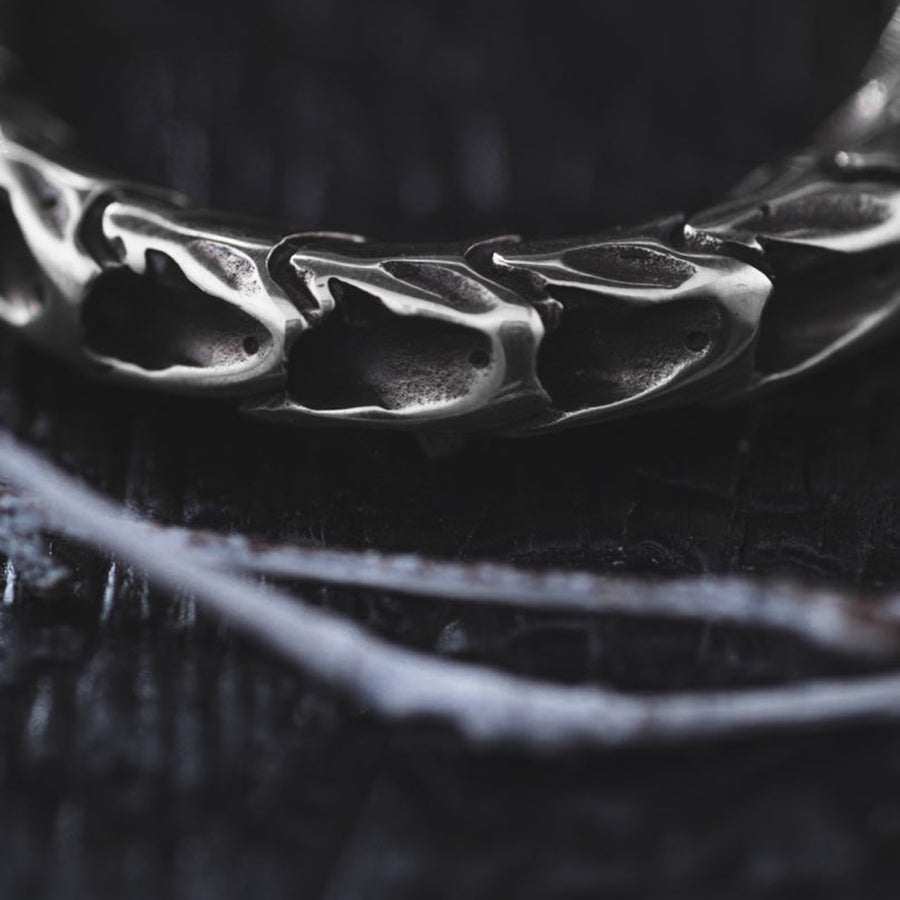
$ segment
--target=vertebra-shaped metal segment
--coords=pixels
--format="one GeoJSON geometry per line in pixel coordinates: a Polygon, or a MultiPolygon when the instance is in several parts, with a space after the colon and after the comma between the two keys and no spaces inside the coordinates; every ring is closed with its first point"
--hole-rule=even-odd
{"type": "Polygon", "coordinates": [[[267,260],[278,236],[239,224],[226,225],[218,218],[213,229],[206,214],[139,199],[119,199],[108,202],[101,215],[101,235],[111,258],[104,273],[108,285],[97,284],[85,303],[84,320],[87,350],[120,377],[211,394],[251,393],[273,387],[284,380],[286,355],[291,340],[308,325],[305,318],[270,273],[267,260]]]}
{"type": "Polygon", "coordinates": [[[745,247],[772,276],[776,287],[761,324],[754,375],[740,392],[744,395],[796,376],[848,352],[900,326],[900,127],[879,117],[876,129],[836,151],[831,145],[818,153],[806,152],[787,162],[760,188],[692,218],[686,230],[687,238],[727,253],[745,247]]]}
{"type": "Polygon", "coordinates": [[[271,389],[284,381],[288,343],[306,324],[305,317],[270,273],[266,259],[281,235],[187,208],[187,200],[172,193],[88,174],[57,162],[10,138],[3,130],[0,147],[0,185],[8,199],[11,213],[3,221],[4,254],[0,272],[0,318],[57,354],[114,379],[208,394],[238,395],[271,389]]]}
{"type": "Polygon", "coordinates": [[[634,410],[705,398],[743,378],[750,369],[750,355],[761,314],[773,285],[759,269],[732,257],[674,249],[658,238],[601,238],[505,245],[494,251],[493,264],[502,272],[528,277],[532,286],[559,304],[556,326],[547,336],[539,357],[538,375],[552,402],[542,417],[523,425],[522,430],[542,429],[619,416],[634,410]]]}
{"type": "Polygon", "coordinates": [[[289,264],[296,278],[305,286],[311,306],[324,312],[324,318],[296,341],[291,356],[287,389],[283,395],[247,408],[268,418],[306,418],[343,422],[368,422],[391,426],[476,429],[497,426],[536,414],[548,400],[536,378],[536,355],[545,329],[537,311],[511,290],[481,274],[467,261],[478,245],[411,249],[328,237],[287,238],[285,246],[296,245],[289,264]]]}
{"type": "MultiPolygon", "coordinates": [[[[819,160],[810,169],[787,184],[780,182],[753,194],[705,211],[689,220],[689,234],[710,236],[721,240],[725,246],[741,244],[765,254],[774,247],[829,251],[844,254],[860,254],[897,244],[900,240],[900,189],[884,177],[888,161],[885,154],[877,154],[874,159],[863,153],[840,152],[831,157],[819,160]]],[[[900,158],[899,154],[893,158],[900,178],[900,158]]]]}

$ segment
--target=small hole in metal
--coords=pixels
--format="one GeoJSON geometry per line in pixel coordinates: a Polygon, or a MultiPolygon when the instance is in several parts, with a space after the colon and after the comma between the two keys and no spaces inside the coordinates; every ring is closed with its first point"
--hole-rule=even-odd
{"type": "Polygon", "coordinates": [[[472,351],[469,357],[469,361],[474,368],[483,369],[489,365],[490,361],[490,356],[488,352],[482,349],[477,349],[472,351]]]}
{"type": "Polygon", "coordinates": [[[693,352],[701,352],[708,346],[709,340],[709,336],[704,331],[690,331],[685,336],[685,345],[687,349],[693,352]]]}
{"type": "Polygon", "coordinates": [[[259,351],[260,347],[259,339],[251,335],[243,338],[242,346],[245,353],[249,356],[255,355],[259,351]]]}

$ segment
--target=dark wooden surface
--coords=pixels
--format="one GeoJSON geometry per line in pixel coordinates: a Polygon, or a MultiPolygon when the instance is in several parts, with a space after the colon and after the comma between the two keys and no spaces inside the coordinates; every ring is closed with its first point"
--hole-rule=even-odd
{"type": "MultiPolygon", "coordinates": [[[[65,596],[47,600],[20,589],[0,612],[0,896],[15,898],[179,897],[426,898],[763,897],[894,898],[900,884],[900,728],[880,727],[537,762],[470,751],[434,730],[383,727],[174,599],[148,591],[139,576],[58,545],[77,575],[65,596]]],[[[753,165],[795,143],[849,86],[877,31],[877,11],[860,2],[600,3],[266,2],[247,4],[33,0],[19,11],[21,50],[39,87],[81,130],[83,147],[102,163],[181,188],[210,203],[283,217],[299,228],[340,228],[392,237],[445,237],[516,229],[539,235],[584,230],[707,202],[753,165]]],[[[71,470],[160,520],[316,543],[632,572],[781,571],[863,585],[895,585],[900,575],[900,390],[896,342],[762,403],[724,411],[689,410],[531,441],[480,441],[449,458],[431,459],[407,436],[275,429],[240,419],[230,407],[142,394],[93,384],[5,337],[0,340],[0,415],[71,470]]],[[[565,680],[592,679],[637,690],[772,683],[852,668],[786,639],[722,628],[504,614],[341,591],[311,590],[310,598],[342,609],[401,641],[565,680]]]]}

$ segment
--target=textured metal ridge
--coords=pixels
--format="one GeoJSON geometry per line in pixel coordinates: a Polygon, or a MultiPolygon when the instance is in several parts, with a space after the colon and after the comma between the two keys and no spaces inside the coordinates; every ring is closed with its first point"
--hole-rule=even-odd
{"type": "Polygon", "coordinates": [[[509,236],[444,246],[385,245],[350,234],[288,234],[193,207],[184,196],[84,170],[65,156],[65,131],[45,113],[9,91],[0,98],[0,193],[7,204],[0,217],[0,319],[33,342],[92,373],[119,381],[193,394],[240,397],[247,413],[279,421],[358,424],[426,430],[532,433],[676,405],[738,398],[801,375],[890,332],[900,318],[900,21],[895,14],[875,55],[865,82],[804,150],[780,164],[754,174],[726,203],[695,215],[587,237],[534,241],[509,236]]]}

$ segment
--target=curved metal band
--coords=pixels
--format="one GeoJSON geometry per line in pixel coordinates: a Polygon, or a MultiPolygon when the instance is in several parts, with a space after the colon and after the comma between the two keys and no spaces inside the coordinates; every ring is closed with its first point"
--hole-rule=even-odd
{"type": "Polygon", "coordinates": [[[862,86],[802,152],[751,177],[726,203],[696,215],[588,237],[537,242],[508,237],[442,246],[384,245],[352,235],[318,233],[290,235],[195,208],[180,195],[89,172],[64,157],[65,131],[48,114],[10,92],[0,96],[0,185],[9,207],[0,217],[0,320],[55,354],[106,378],[181,392],[242,397],[247,413],[283,421],[368,424],[421,430],[531,433],[679,404],[741,397],[804,373],[889,332],[900,320],[900,21],[896,12],[885,33],[862,86]]]}

